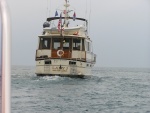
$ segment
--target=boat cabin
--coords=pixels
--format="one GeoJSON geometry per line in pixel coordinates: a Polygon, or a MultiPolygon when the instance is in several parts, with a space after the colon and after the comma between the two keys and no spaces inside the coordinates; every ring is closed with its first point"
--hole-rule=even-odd
{"type": "Polygon", "coordinates": [[[36,52],[36,60],[38,60],[50,58],[57,58],[70,59],[74,59],[78,60],[87,61],[89,59],[93,60],[95,63],[93,54],[94,55],[92,51],[92,43],[90,39],[84,37],[64,36],[65,37],[59,36],[39,36],[39,41],[38,50],[36,52]],[[58,55],[58,52],[59,50],[63,50],[62,56],[58,55]]]}

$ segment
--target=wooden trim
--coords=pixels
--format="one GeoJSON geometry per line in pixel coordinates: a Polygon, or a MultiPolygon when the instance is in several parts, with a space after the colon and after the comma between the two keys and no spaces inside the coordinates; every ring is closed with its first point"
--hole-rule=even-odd
{"type": "Polygon", "coordinates": [[[70,58],[66,58],[54,57],[42,58],[37,57],[36,60],[36,61],[40,60],[51,59],[60,59],[67,60],[80,61],[86,62],[86,59],[82,59],[70,58]]]}

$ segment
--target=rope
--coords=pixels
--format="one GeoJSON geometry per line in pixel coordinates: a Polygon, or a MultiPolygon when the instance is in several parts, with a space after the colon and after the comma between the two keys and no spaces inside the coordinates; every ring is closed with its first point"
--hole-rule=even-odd
{"type": "Polygon", "coordinates": [[[51,4],[52,6],[51,0],[49,0],[50,7],[49,12],[49,17],[51,14],[51,7],[52,9],[51,4]]]}
{"type": "Polygon", "coordinates": [[[47,19],[48,13],[48,0],[47,1],[47,6],[46,17],[47,19]]]}
{"type": "Polygon", "coordinates": [[[87,15],[87,0],[86,1],[86,6],[85,15],[85,19],[87,15]]]}
{"type": "Polygon", "coordinates": [[[89,30],[89,34],[90,32],[90,28],[91,20],[90,22],[91,16],[91,0],[90,1],[90,8],[89,21],[89,28],[88,26],[89,30]]]}

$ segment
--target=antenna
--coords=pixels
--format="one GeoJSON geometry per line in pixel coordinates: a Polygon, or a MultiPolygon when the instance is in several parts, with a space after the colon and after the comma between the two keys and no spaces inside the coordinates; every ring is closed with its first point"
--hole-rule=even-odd
{"type": "Polygon", "coordinates": [[[91,16],[91,0],[90,1],[90,8],[89,21],[89,34],[90,32],[90,26],[91,20],[90,22],[91,16]]]}
{"type": "Polygon", "coordinates": [[[85,15],[85,19],[87,15],[87,0],[86,1],[86,6],[85,15]]]}
{"type": "Polygon", "coordinates": [[[47,7],[46,14],[46,18],[48,15],[48,0],[47,1],[47,7]]]}
{"type": "Polygon", "coordinates": [[[64,4],[65,9],[64,12],[65,16],[64,27],[67,27],[67,22],[66,24],[67,20],[68,14],[69,13],[68,8],[70,5],[67,0],[65,0],[65,6],[64,4]]]}
{"type": "Polygon", "coordinates": [[[49,12],[49,17],[51,14],[51,8],[52,10],[51,4],[51,0],[49,0],[50,7],[49,12]]]}

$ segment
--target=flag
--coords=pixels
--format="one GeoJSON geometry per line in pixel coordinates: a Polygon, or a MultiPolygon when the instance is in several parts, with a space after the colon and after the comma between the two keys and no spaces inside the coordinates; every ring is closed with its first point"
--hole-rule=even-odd
{"type": "Polygon", "coordinates": [[[61,20],[59,18],[58,25],[58,31],[60,31],[61,24],[61,20]]]}
{"type": "Polygon", "coordinates": [[[58,31],[60,31],[62,23],[62,14],[60,14],[60,18],[58,22],[58,31]]]}
{"type": "Polygon", "coordinates": [[[66,14],[66,10],[64,10],[63,13],[66,14]]]}
{"type": "Polygon", "coordinates": [[[73,21],[75,21],[76,17],[76,13],[74,11],[73,17],[73,21]]]}
{"type": "Polygon", "coordinates": [[[56,9],[55,16],[55,17],[58,16],[58,13],[56,9]]]}

